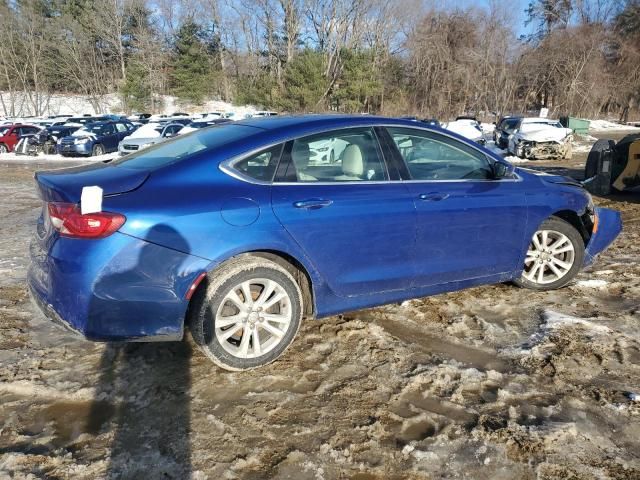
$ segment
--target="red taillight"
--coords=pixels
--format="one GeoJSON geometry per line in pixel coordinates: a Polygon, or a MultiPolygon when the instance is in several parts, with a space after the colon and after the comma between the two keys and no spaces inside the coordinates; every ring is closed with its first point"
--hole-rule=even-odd
{"type": "Polygon", "coordinates": [[[82,215],[78,205],[67,203],[48,203],[48,211],[50,220],[52,225],[61,235],[76,238],[103,238],[112,234],[116,231],[125,223],[126,219],[123,215],[110,212],[101,212],[82,215]]]}

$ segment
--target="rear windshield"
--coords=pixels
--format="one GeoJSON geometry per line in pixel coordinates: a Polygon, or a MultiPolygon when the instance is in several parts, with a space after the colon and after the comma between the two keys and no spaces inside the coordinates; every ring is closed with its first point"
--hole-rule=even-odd
{"type": "Polygon", "coordinates": [[[199,129],[187,134],[179,136],[145,149],[139,152],[121,158],[112,162],[111,165],[121,165],[127,168],[143,170],[157,168],[186,159],[199,152],[218,148],[248,136],[258,131],[254,128],[235,124],[230,125],[226,124],[205,129],[199,129]]]}

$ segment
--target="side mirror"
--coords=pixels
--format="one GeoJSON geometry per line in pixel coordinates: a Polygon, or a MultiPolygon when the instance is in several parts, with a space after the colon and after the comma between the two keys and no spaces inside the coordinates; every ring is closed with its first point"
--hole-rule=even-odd
{"type": "Polygon", "coordinates": [[[515,170],[514,165],[505,161],[495,161],[493,165],[494,175],[495,179],[512,178],[514,174],[515,170]]]}

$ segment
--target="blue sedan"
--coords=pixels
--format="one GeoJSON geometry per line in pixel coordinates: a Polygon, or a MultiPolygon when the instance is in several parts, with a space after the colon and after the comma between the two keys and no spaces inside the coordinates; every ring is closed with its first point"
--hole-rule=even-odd
{"type": "Polygon", "coordinates": [[[111,341],[180,340],[188,325],[196,342],[216,364],[234,371],[262,366],[278,358],[292,342],[303,318],[320,318],[343,312],[480,285],[509,281],[526,288],[545,290],[563,287],[613,241],[622,229],[618,212],[594,207],[590,195],[574,180],[515,167],[479,145],[435,126],[401,119],[335,115],[252,119],[201,129],[115,161],[73,169],[36,173],[36,180],[43,207],[31,248],[30,291],[47,316],[92,340],[111,341]],[[91,185],[101,187],[102,194],[88,202],[91,185]]]}

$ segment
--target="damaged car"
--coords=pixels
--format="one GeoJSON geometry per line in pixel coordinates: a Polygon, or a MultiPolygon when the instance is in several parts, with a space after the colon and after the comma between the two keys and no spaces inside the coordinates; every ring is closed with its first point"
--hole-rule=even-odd
{"type": "Polygon", "coordinates": [[[43,129],[35,133],[24,135],[15,147],[14,152],[19,155],[28,155],[35,156],[41,153],[46,154],[55,154],[57,149],[57,143],[62,138],[73,134],[80,127],[72,125],[54,125],[43,129]]]}
{"type": "Polygon", "coordinates": [[[618,236],[622,226],[619,212],[597,207],[579,183],[567,178],[514,167],[499,155],[452,132],[413,121],[361,115],[311,115],[249,119],[194,131],[120,158],[76,168],[36,172],[35,180],[43,208],[34,232],[28,281],[32,296],[48,317],[87,338],[100,341],[180,341],[187,328],[206,356],[226,370],[245,370],[263,366],[279,358],[293,342],[304,319],[323,318],[356,310],[482,285],[509,282],[540,292],[565,286],[618,236]],[[339,140],[345,147],[334,163],[310,163],[312,147],[339,140]]]}
{"type": "Polygon", "coordinates": [[[557,159],[559,158],[570,159],[572,155],[572,151],[573,131],[568,128],[564,128],[559,121],[542,118],[522,118],[508,139],[508,152],[511,154],[521,158],[533,160],[546,159],[557,159]]]}

